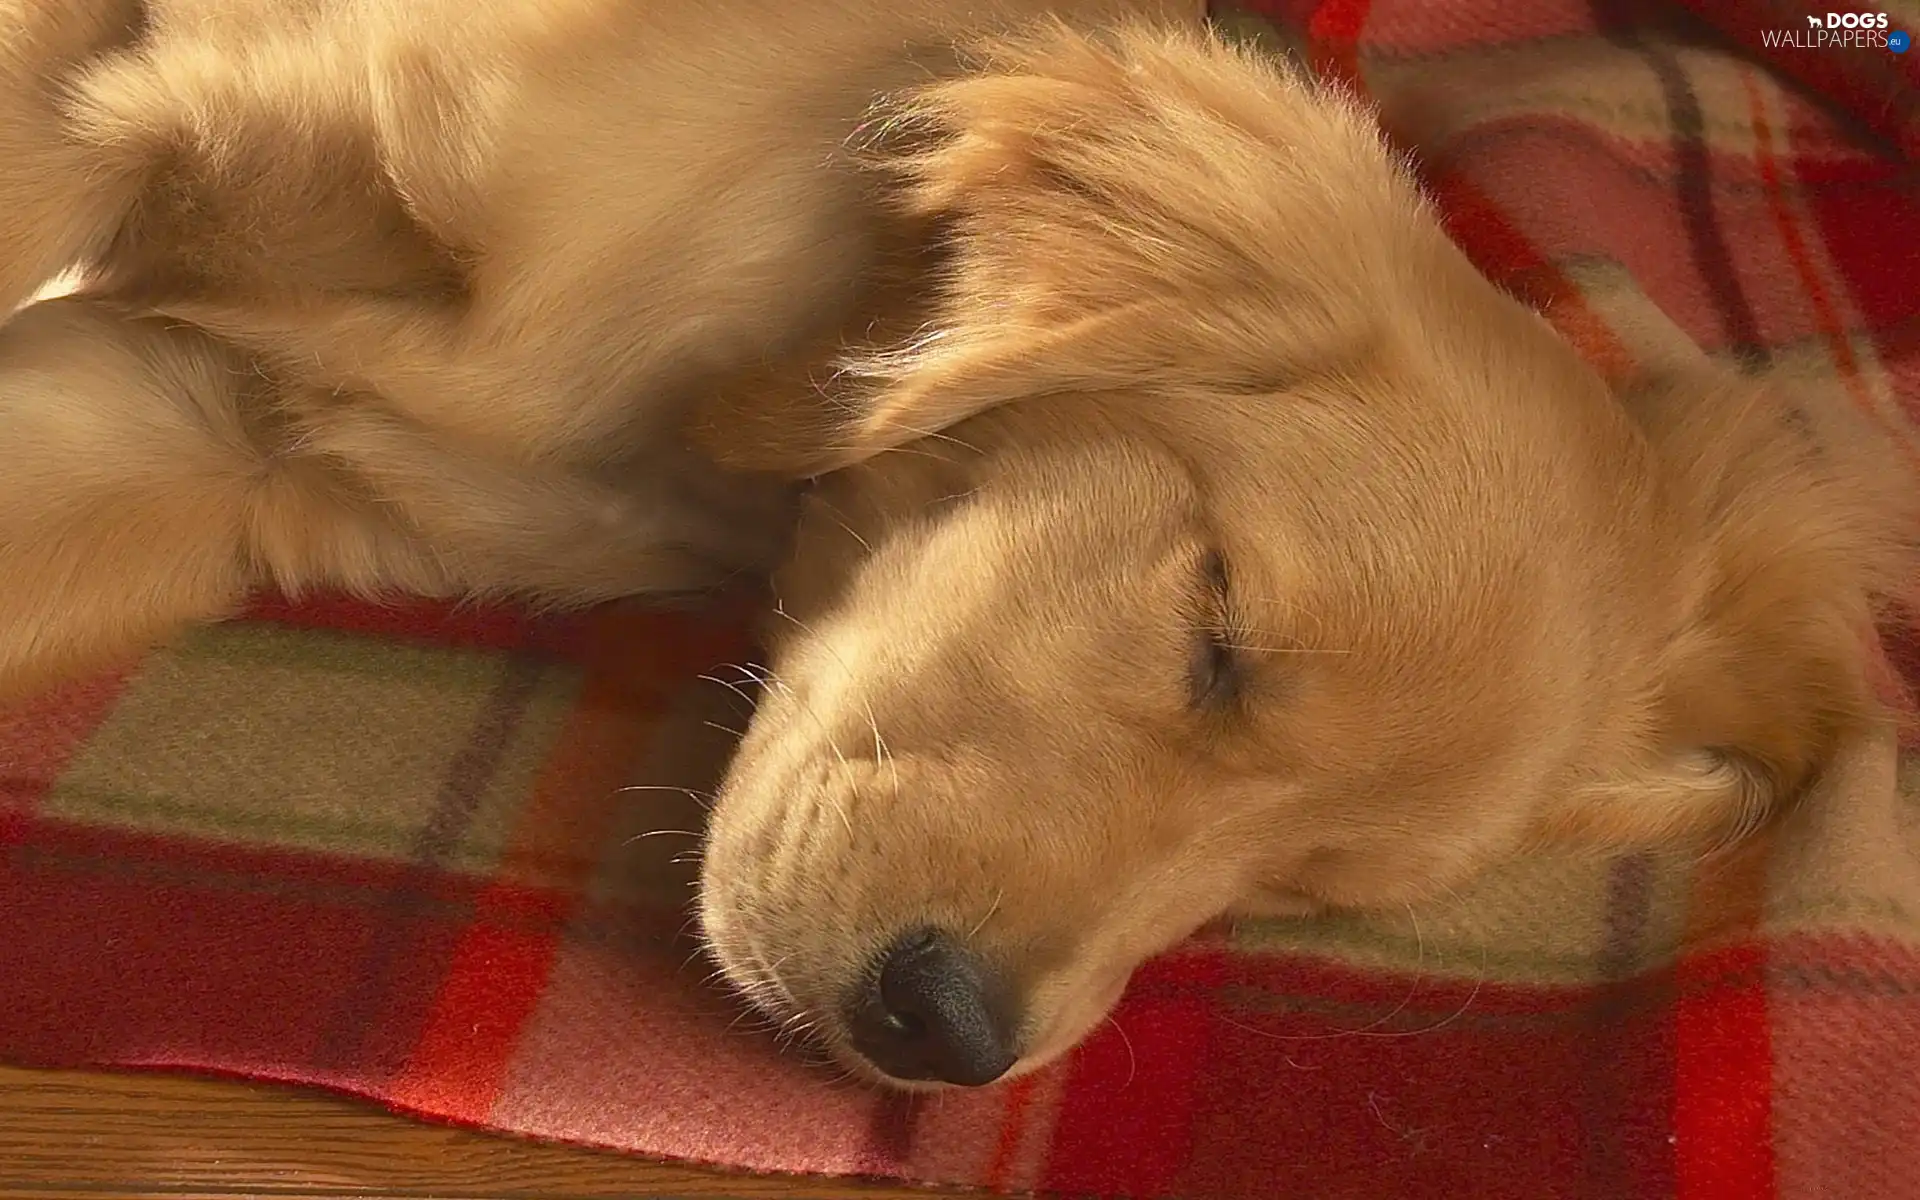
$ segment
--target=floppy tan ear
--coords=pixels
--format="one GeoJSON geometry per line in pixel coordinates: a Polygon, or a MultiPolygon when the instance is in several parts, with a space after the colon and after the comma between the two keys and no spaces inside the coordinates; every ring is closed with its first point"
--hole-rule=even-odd
{"type": "Polygon", "coordinates": [[[1888,715],[1876,688],[1874,625],[1907,598],[1920,564],[1920,509],[1913,478],[1889,445],[1887,433],[1858,418],[1844,397],[1700,366],[1639,386],[1622,396],[1641,421],[1661,461],[1664,498],[1673,510],[1683,572],[1676,582],[1678,620],[1654,660],[1646,761],[1609,763],[1577,802],[1577,823],[1613,842],[1647,842],[1678,834],[1734,835],[1764,823],[1791,802],[1851,743],[1874,732],[1888,715]]]}
{"type": "Polygon", "coordinates": [[[1359,351],[1378,319],[1379,280],[1400,267],[1382,257],[1391,246],[1442,235],[1421,213],[1422,201],[1365,113],[1254,54],[1184,29],[1143,24],[1092,35],[1054,21],[1033,32],[976,44],[958,74],[887,99],[873,113],[863,147],[908,227],[930,231],[914,268],[878,293],[866,312],[905,332],[748,381],[704,407],[695,436],[726,461],[797,472],[829,471],[940,430],[995,405],[1048,393],[1184,385],[1265,391],[1359,351]]]}

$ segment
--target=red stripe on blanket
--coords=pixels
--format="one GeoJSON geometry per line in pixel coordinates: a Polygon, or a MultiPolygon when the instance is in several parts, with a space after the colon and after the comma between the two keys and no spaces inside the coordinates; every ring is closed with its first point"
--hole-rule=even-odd
{"type": "Polygon", "coordinates": [[[254,597],[240,619],[389,639],[401,639],[440,646],[497,651],[529,650],[577,662],[594,661],[610,653],[645,653],[656,644],[667,652],[699,654],[706,645],[729,644],[739,623],[752,609],[752,595],[745,590],[715,597],[695,611],[649,608],[644,600],[612,603],[583,611],[540,615],[522,607],[404,598],[376,604],[333,594],[308,596],[296,602],[270,593],[254,597]]]}
{"type": "Polygon", "coordinates": [[[1035,1092],[1035,1079],[1030,1076],[1016,1080],[1009,1086],[997,1142],[983,1180],[983,1186],[995,1192],[1010,1190],[1013,1169],[1027,1123],[1027,1117],[1035,1092]]]}
{"type": "Polygon", "coordinates": [[[1674,1085],[1671,1129],[1674,1140],[1674,1200],[1773,1200],[1777,1192],[1773,1140],[1774,1070],[1767,970],[1768,949],[1760,934],[1768,899],[1769,844],[1758,839],[1725,856],[1704,860],[1695,868],[1688,898],[1687,942],[1708,947],[1682,958],[1675,968],[1674,1043],[1674,1085]]]}
{"type": "Polygon", "coordinates": [[[395,1104],[467,1122],[485,1122],[501,1092],[514,1049],[525,1024],[537,1007],[557,950],[556,938],[478,923],[463,933],[419,1040],[403,1074],[394,1083],[391,1094],[395,1104]]]}
{"type": "MultiPolygon", "coordinates": [[[[1578,989],[1485,988],[1474,980],[1370,973],[1290,957],[1249,972],[1253,960],[1235,961],[1215,1006],[1207,1089],[1194,1114],[1194,1155],[1177,1194],[1198,1197],[1312,1196],[1320,1200],[1454,1200],[1530,1200],[1547,1195],[1627,1195],[1620,1191],[1581,1192],[1588,1139],[1613,1142],[1630,1172],[1657,1158],[1665,1128],[1630,1118],[1663,1102],[1665,1090],[1625,1094],[1617,1110],[1629,1118],[1595,1130],[1589,1109],[1575,1102],[1592,1052],[1590,997],[1578,989]],[[1275,995],[1252,990],[1260,977],[1286,988],[1275,995]]],[[[1630,1068],[1623,1080],[1610,1057],[1604,1067],[1607,1082],[1639,1081],[1657,1073],[1630,1068]]],[[[1627,1013],[1635,1030],[1660,1022],[1663,1009],[1627,1013]]]]}
{"type": "Polygon", "coordinates": [[[523,609],[464,605],[444,601],[397,599],[390,603],[375,604],[337,595],[313,595],[294,602],[275,594],[256,597],[242,614],[242,619],[375,637],[425,641],[430,644],[493,650],[520,649],[535,641],[541,629],[540,623],[523,609]]]}
{"type": "Polygon", "coordinates": [[[1446,57],[1481,48],[1519,46],[1549,39],[1586,36],[1591,30],[1592,19],[1586,0],[1528,0],[1522,5],[1509,0],[1449,0],[1443,5],[1430,0],[1375,0],[1365,40],[1368,58],[1446,57]]]}
{"type": "Polygon", "coordinates": [[[1358,46],[1373,0],[1327,0],[1315,9],[1307,24],[1315,69],[1324,76],[1347,83],[1358,92],[1365,90],[1358,71],[1358,46]]]}
{"type": "Polygon", "coordinates": [[[1772,1147],[1772,1056],[1764,969],[1766,952],[1760,944],[1745,944],[1683,960],[1677,970],[1679,994],[1674,1015],[1676,1075],[1672,1129],[1675,1140],[1675,1200],[1770,1200],[1775,1195],[1772,1147]]]}
{"type": "Polygon", "coordinates": [[[1228,960],[1221,952],[1158,959],[1137,972],[1129,996],[1112,1019],[1082,1045],[1074,1058],[1070,1083],[1057,1121],[1044,1189],[1071,1194],[1174,1195],[1178,1175],[1190,1157],[1192,1117],[1203,1075],[1210,1069],[1211,991],[1225,979],[1228,960]]]}
{"type": "Polygon", "coordinates": [[[53,1066],[180,1066],[286,1077],[362,1088],[401,1061],[414,1041],[435,985],[480,885],[467,877],[418,873],[407,865],[167,838],[41,819],[30,846],[0,857],[0,1042],[14,1056],[53,1066]],[[319,1063],[334,1008],[353,988],[366,947],[395,923],[389,901],[400,889],[410,889],[409,951],[373,1024],[356,1030],[357,1051],[345,1062],[319,1063]]]}

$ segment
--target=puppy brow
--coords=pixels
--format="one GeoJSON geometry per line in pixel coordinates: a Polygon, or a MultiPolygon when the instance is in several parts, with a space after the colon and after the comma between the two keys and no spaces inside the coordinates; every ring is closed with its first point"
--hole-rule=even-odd
{"type": "Polygon", "coordinates": [[[1226,560],[1223,552],[1216,548],[1208,551],[1202,562],[1202,576],[1214,597],[1222,601],[1226,600],[1229,594],[1229,580],[1226,560]]]}
{"type": "Polygon", "coordinates": [[[1217,547],[1211,547],[1202,554],[1193,571],[1193,577],[1198,585],[1193,597],[1190,619],[1195,624],[1221,638],[1230,638],[1235,631],[1236,622],[1232,620],[1232,593],[1230,568],[1224,552],[1217,547]]]}

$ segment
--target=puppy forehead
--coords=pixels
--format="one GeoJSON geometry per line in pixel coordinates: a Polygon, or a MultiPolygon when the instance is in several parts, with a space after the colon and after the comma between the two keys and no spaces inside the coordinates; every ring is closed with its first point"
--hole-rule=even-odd
{"type": "Polygon", "coordinates": [[[883,663],[890,670],[905,671],[924,666],[953,639],[980,640],[1033,625],[1057,626],[1063,607],[1091,601],[1099,588],[1088,567],[1105,567],[1099,574],[1146,581],[1151,572],[1122,570],[1119,565],[1139,560],[1155,539],[1147,537],[1146,504],[1128,519],[1101,498],[1062,493],[1013,497],[984,492],[948,509],[915,537],[888,540],[872,555],[847,601],[813,623],[806,664],[816,670],[837,665],[843,675],[883,663]]]}
{"type": "MultiPolygon", "coordinates": [[[[838,602],[785,624],[783,675],[805,684],[810,703],[823,711],[861,712],[884,692],[926,684],[978,684],[1002,674],[997,668],[1051,658],[1151,613],[1153,625],[1167,623],[1159,609],[1176,603],[1203,523],[1193,482],[1166,455],[1116,439],[1055,437],[1042,446],[1014,441],[987,450],[971,490],[936,513],[875,538],[852,586],[838,602]]],[[[898,469],[915,470],[912,459],[901,459],[898,469]]]]}

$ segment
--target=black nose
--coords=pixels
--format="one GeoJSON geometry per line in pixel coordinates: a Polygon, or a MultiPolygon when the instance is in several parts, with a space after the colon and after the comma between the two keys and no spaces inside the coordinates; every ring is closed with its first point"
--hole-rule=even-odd
{"type": "Polygon", "coordinates": [[[902,936],[883,953],[877,972],[854,1006],[850,1022],[853,1047],[888,1075],[904,1080],[938,1081],[967,1086],[985,1085],[1002,1076],[1016,1061],[1000,983],[982,961],[947,933],[927,928],[902,936]]]}

